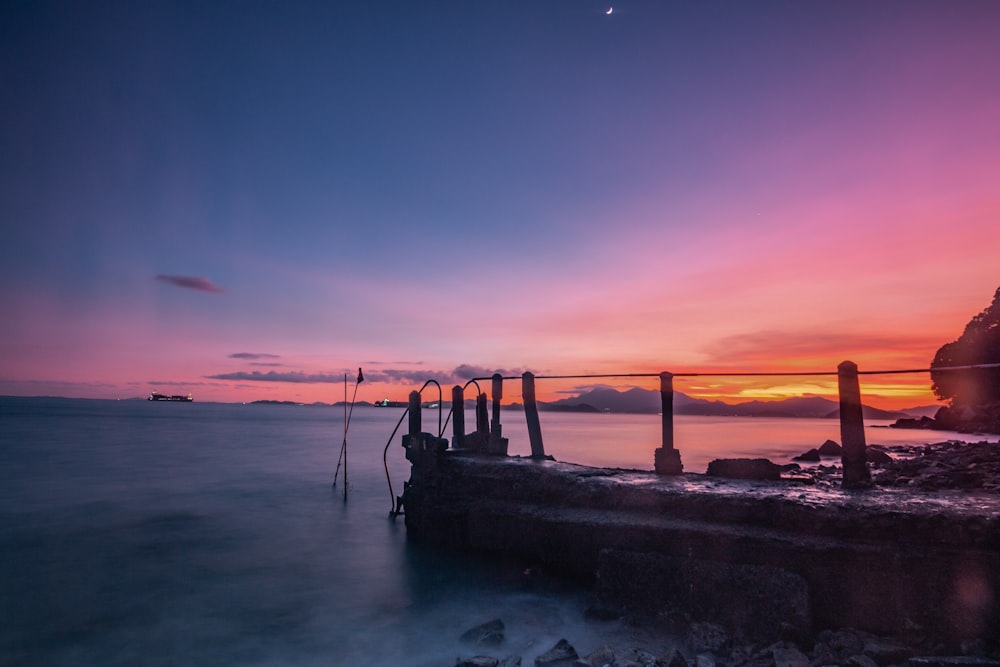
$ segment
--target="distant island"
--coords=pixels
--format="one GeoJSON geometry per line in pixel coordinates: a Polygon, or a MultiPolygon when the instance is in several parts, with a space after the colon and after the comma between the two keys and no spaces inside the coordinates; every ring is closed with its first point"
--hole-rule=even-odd
{"type": "MultiPolygon", "coordinates": [[[[757,400],[733,404],[691,397],[681,392],[673,392],[673,410],[675,415],[761,417],[818,418],[839,418],[839,402],[818,396],[798,397],[773,401],[757,400]]],[[[585,412],[602,412],[644,414],[658,414],[661,410],[661,396],[659,391],[639,388],[633,388],[623,392],[609,387],[599,387],[578,396],[545,403],[539,402],[539,411],[585,412]]],[[[889,420],[915,417],[927,411],[926,407],[913,408],[912,410],[888,411],[863,405],[864,418],[889,420]]]]}

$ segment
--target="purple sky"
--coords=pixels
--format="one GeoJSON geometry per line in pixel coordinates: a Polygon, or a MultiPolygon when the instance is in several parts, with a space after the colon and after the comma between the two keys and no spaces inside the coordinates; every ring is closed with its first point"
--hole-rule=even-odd
{"type": "MultiPolygon", "coordinates": [[[[111,397],[189,391],[206,400],[337,399],[340,388],[328,382],[366,365],[365,398],[401,397],[425,376],[453,383],[472,370],[550,373],[731,369],[831,368],[847,357],[868,368],[924,366],[988,302],[1000,282],[1000,2],[622,2],[607,16],[607,3],[567,2],[8,2],[0,10],[0,393],[111,397]]],[[[790,380],[768,386],[698,385],[701,396],[763,396],[828,390],[790,380]]],[[[927,378],[885,378],[869,389],[887,402],[927,402],[927,378]]]]}

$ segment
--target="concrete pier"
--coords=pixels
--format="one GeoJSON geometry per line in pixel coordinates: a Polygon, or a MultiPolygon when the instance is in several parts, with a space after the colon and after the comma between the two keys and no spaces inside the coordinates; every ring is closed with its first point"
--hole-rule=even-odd
{"type": "Polygon", "coordinates": [[[1000,636],[1000,498],[884,490],[816,489],[786,481],[764,482],[721,480],[693,474],[663,476],[650,472],[601,469],[527,458],[478,456],[435,449],[428,465],[415,465],[403,499],[409,538],[440,547],[511,555],[536,561],[555,571],[592,580],[602,604],[654,614],[675,611],[729,625],[738,636],[769,638],[788,623],[807,632],[848,626],[886,635],[917,631],[947,641],[1000,636]]]}

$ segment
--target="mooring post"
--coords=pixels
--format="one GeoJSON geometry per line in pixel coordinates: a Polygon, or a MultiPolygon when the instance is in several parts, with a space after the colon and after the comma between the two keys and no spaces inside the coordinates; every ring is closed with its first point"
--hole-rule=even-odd
{"type": "Polygon", "coordinates": [[[415,390],[410,392],[408,399],[408,417],[409,435],[415,438],[419,436],[422,430],[421,416],[421,396],[419,392],[415,390]]]}
{"type": "Polygon", "coordinates": [[[491,424],[489,437],[487,443],[487,453],[491,455],[506,456],[508,447],[508,439],[502,436],[502,427],[500,419],[503,377],[498,373],[492,376],[493,416],[491,424]]]}
{"type": "Polygon", "coordinates": [[[532,458],[544,458],[545,454],[541,431],[533,374],[527,371],[522,374],[522,395],[528,431],[532,458]]]}
{"type": "Polygon", "coordinates": [[[674,447],[673,418],[673,374],[663,371],[660,375],[661,409],[662,421],[662,446],[654,452],[654,467],[657,474],[664,475],[679,475],[683,473],[683,467],[679,451],[674,447]]]}
{"type": "Polygon", "coordinates": [[[840,423],[842,446],[843,487],[863,487],[870,485],[871,477],[867,462],[866,446],[860,389],[857,365],[850,361],[843,361],[838,367],[838,381],[840,408],[840,423]]]}
{"type": "Polygon", "coordinates": [[[492,376],[492,418],[490,430],[491,437],[496,438],[502,437],[502,428],[500,420],[501,400],[502,396],[503,378],[498,372],[492,376]]]}
{"type": "Polygon", "coordinates": [[[464,448],[465,426],[464,394],[462,386],[456,385],[452,387],[452,402],[453,430],[452,449],[460,449],[464,448]]]}
{"type": "Polygon", "coordinates": [[[487,405],[487,397],[485,393],[481,393],[477,395],[476,404],[476,430],[478,434],[488,435],[489,431],[489,421],[487,405]]]}

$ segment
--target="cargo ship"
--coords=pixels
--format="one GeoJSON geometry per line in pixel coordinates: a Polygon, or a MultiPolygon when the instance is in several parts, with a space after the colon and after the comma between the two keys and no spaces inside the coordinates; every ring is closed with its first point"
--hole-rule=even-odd
{"type": "Polygon", "coordinates": [[[194,402],[191,393],[186,396],[180,395],[165,395],[154,392],[150,394],[147,400],[152,401],[164,401],[187,402],[194,402]]]}

